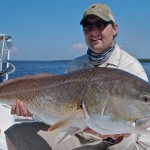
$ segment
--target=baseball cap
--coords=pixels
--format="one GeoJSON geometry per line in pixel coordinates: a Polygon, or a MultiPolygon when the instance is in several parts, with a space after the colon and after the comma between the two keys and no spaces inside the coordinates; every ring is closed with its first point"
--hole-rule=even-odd
{"type": "Polygon", "coordinates": [[[108,22],[109,21],[113,21],[115,24],[115,20],[113,15],[112,12],[108,6],[104,4],[99,3],[97,4],[93,4],[87,8],[83,15],[83,17],[81,21],[80,20],[80,24],[81,24],[85,21],[88,16],[94,15],[102,19],[103,19],[103,20],[108,22]]]}

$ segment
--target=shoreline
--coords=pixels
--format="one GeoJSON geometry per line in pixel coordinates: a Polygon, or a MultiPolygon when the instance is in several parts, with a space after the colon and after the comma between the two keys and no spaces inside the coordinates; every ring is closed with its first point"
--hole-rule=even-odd
{"type": "Polygon", "coordinates": [[[141,62],[150,62],[150,59],[137,59],[141,62]]]}

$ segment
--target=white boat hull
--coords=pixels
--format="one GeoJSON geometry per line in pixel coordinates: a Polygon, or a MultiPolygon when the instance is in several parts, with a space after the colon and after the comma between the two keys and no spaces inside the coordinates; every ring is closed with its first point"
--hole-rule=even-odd
{"type": "Polygon", "coordinates": [[[11,110],[4,107],[5,106],[0,105],[0,131],[1,129],[0,138],[0,150],[7,150],[6,142],[5,137],[4,131],[8,129],[9,127],[13,125],[15,121],[14,119],[14,115],[11,115],[10,111],[11,110]]]}

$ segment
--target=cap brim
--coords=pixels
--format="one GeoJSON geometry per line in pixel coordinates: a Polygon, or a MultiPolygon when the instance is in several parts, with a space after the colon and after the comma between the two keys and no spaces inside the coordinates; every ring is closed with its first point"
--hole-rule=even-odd
{"type": "Polygon", "coordinates": [[[108,22],[109,21],[113,21],[111,19],[106,17],[102,15],[90,14],[89,14],[82,18],[81,22],[80,20],[80,25],[82,25],[85,20],[90,16],[96,16],[103,20],[108,22]]]}

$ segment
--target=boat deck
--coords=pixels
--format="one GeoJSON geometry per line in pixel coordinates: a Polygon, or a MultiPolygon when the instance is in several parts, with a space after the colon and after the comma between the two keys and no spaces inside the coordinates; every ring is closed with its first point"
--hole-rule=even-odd
{"type": "Polygon", "coordinates": [[[14,119],[15,121],[14,116],[10,115],[10,109],[8,109],[4,107],[1,105],[0,106],[0,115],[1,113],[0,118],[0,123],[1,121],[0,126],[0,131],[1,129],[0,136],[0,150],[7,150],[6,142],[5,137],[4,131],[12,125],[14,124],[14,119]]]}
{"type": "Polygon", "coordinates": [[[5,136],[4,131],[8,129],[6,128],[8,128],[14,124],[24,122],[31,122],[33,121],[32,117],[27,117],[29,118],[25,117],[22,117],[14,115],[11,115],[10,110],[10,109],[3,107],[5,106],[0,105],[0,115],[1,113],[0,118],[0,123],[1,121],[0,126],[0,150],[8,150],[7,148],[5,136]]]}

